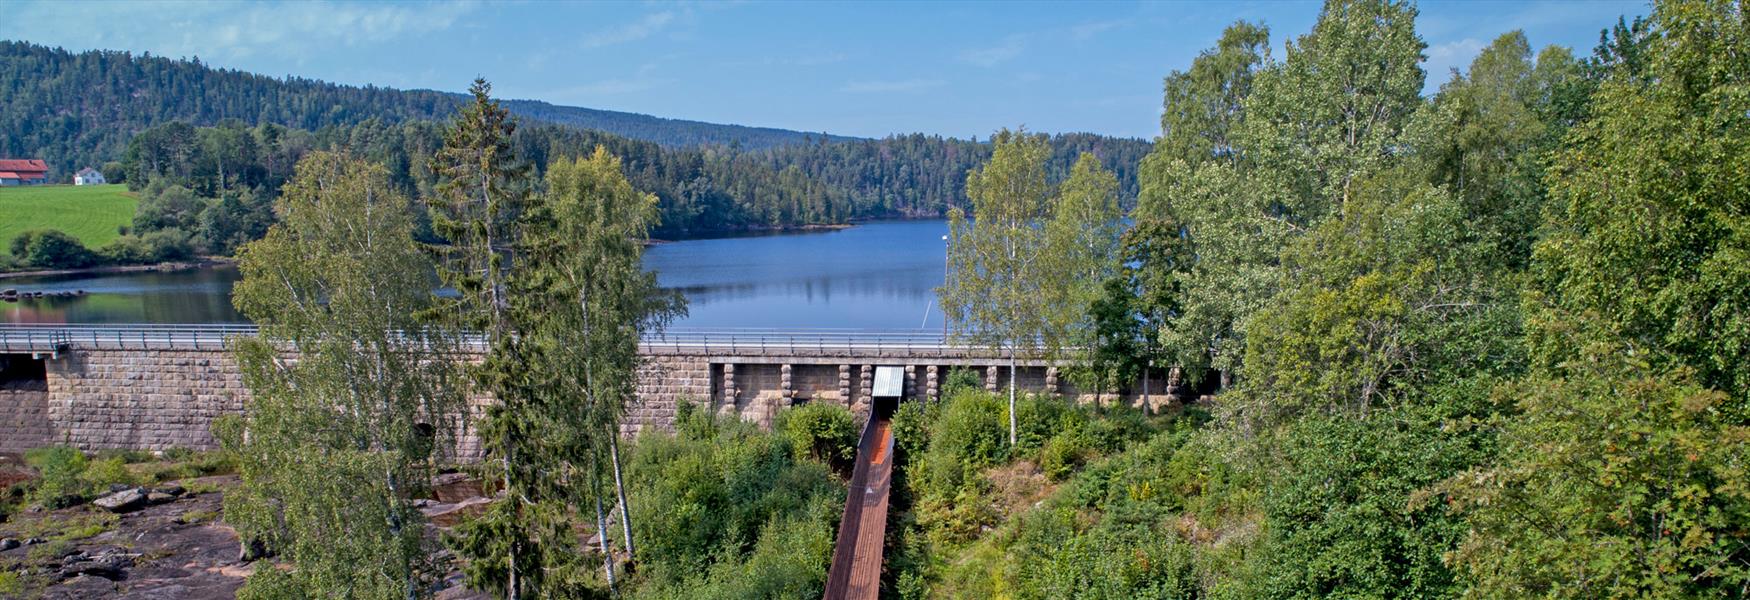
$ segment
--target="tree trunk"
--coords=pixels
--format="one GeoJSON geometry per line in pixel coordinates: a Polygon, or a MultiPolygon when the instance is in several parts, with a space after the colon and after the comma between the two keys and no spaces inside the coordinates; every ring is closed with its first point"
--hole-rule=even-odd
{"type": "Polygon", "coordinates": [[[1011,348],[1009,359],[1009,370],[1010,380],[1008,388],[1009,418],[1009,441],[1012,448],[1017,444],[1018,421],[1016,411],[1016,393],[1017,381],[1015,349],[1011,348]]]}
{"type": "Polygon", "coordinates": [[[605,572],[611,595],[617,597],[613,560],[607,538],[608,529],[600,495],[599,475],[594,477],[596,482],[594,486],[595,506],[599,547],[603,555],[605,572]]]}
{"type": "Polygon", "coordinates": [[[609,432],[610,442],[609,446],[616,492],[620,509],[625,548],[628,552],[628,563],[634,563],[636,558],[631,521],[628,502],[623,482],[621,465],[617,450],[617,432],[609,432]]]}
{"type": "Polygon", "coordinates": [[[1149,369],[1145,366],[1142,371],[1143,395],[1144,414],[1152,414],[1152,403],[1150,397],[1150,390],[1149,369]]]}
{"type": "MultiPolygon", "coordinates": [[[[521,593],[517,562],[517,557],[520,551],[520,542],[513,541],[507,557],[507,575],[506,596],[508,600],[519,600],[521,593]]],[[[522,525],[520,501],[512,484],[511,470],[510,447],[507,443],[506,455],[501,457],[502,465],[505,470],[503,478],[506,494],[506,501],[513,503],[516,515],[514,519],[518,526],[522,525]]]]}

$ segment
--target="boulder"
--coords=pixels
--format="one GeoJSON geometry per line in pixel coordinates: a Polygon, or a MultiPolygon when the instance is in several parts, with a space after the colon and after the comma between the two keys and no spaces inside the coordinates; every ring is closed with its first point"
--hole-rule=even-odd
{"type": "Polygon", "coordinates": [[[474,497],[455,504],[443,503],[435,504],[420,510],[433,525],[444,528],[454,527],[464,520],[484,514],[490,506],[492,499],[481,497],[474,497]]]}
{"type": "Polygon", "coordinates": [[[57,571],[60,578],[64,579],[76,577],[81,575],[95,577],[99,577],[113,581],[121,580],[126,578],[126,569],[132,565],[132,558],[125,555],[104,555],[88,559],[76,561],[66,564],[57,571]]]}
{"type": "Polygon", "coordinates": [[[434,477],[431,483],[431,489],[434,499],[442,503],[457,503],[466,500],[483,496],[484,492],[480,482],[466,474],[457,472],[440,474],[434,477]]]}
{"type": "Polygon", "coordinates": [[[156,491],[151,491],[146,496],[146,500],[149,505],[157,505],[171,502],[177,499],[177,496],[156,491]]]}
{"type": "Polygon", "coordinates": [[[0,539],[0,552],[14,549],[22,546],[23,544],[19,540],[11,538],[0,539]]]}
{"type": "Polygon", "coordinates": [[[153,488],[152,492],[157,493],[180,497],[185,494],[185,489],[180,485],[172,483],[153,488]]]}
{"type": "Polygon", "coordinates": [[[148,496],[143,488],[132,488],[113,493],[93,501],[93,505],[112,513],[126,513],[146,506],[148,502],[148,496]]]}

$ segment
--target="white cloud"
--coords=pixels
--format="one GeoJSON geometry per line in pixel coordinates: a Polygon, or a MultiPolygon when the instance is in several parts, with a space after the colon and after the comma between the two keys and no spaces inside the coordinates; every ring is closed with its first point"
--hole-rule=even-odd
{"type": "Polygon", "coordinates": [[[983,67],[992,67],[1017,57],[1025,50],[1026,46],[1025,36],[1017,34],[1008,36],[1000,44],[989,47],[969,49],[961,52],[959,59],[963,62],[983,67]]]}
{"type": "Polygon", "coordinates": [[[532,97],[561,104],[569,102],[586,102],[600,99],[605,96],[614,96],[642,92],[675,83],[676,78],[658,76],[661,67],[655,63],[645,63],[628,75],[614,76],[539,92],[532,97]]]}
{"type": "Polygon", "coordinates": [[[946,82],[938,79],[910,79],[906,80],[873,80],[848,82],[840,88],[840,92],[851,93],[913,93],[945,85],[946,82]]]}
{"type": "Polygon", "coordinates": [[[1101,33],[1118,28],[1126,24],[1126,21],[1114,20],[1092,22],[1075,25],[1070,28],[1070,35],[1072,39],[1079,41],[1087,40],[1101,33]]]}
{"type": "Polygon", "coordinates": [[[646,91],[671,82],[676,81],[668,78],[638,78],[611,78],[564,88],[542,96],[565,97],[580,97],[584,98],[617,95],[646,91]]]}
{"type": "Polygon", "coordinates": [[[648,14],[633,22],[595,32],[584,38],[583,47],[594,48],[642,40],[659,32],[673,22],[677,14],[671,10],[648,14]]]}
{"type": "Polygon", "coordinates": [[[1450,80],[1452,69],[1464,70],[1487,44],[1477,38],[1466,38],[1451,42],[1429,46],[1425,53],[1427,59],[1424,65],[1427,76],[1427,85],[1432,89],[1450,80]]]}
{"type": "Polygon", "coordinates": [[[478,6],[475,2],[465,0],[418,4],[342,4],[330,2],[253,3],[245,4],[208,2],[77,2],[9,5],[13,17],[0,22],[0,37],[79,49],[107,48],[146,51],[165,56],[230,60],[265,53],[296,54],[306,49],[328,46],[355,46],[383,43],[406,36],[446,30],[478,6]]]}

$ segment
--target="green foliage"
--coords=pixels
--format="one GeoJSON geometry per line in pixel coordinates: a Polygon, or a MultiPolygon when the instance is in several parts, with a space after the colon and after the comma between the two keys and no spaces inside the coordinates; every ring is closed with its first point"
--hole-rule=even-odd
{"type": "MultiPolygon", "coordinates": [[[[1116,271],[1115,252],[1119,234],[1115,179],[1090,156],[1082,156],[1060,188],[1049,185],[1045,168],[1050,149],[1045,136],[1006,129],[994,136],[992,161],[967,173],[967,193],[972,209],[971,219],[958,207],[950,211],[946,284],[937,290],[938,302],[956,340],[1008,354],[1011,381],[1016,373],[1016,361],[1023,356],[1063,356],[1094,337],[1086,310],[1100,294],[1100,285],[1116,271]]],[[[1009,443],[1016,443],[1016,385],[1009,386],[1009,443]]]]}
{"type": "Polygon", "coordinates": [[[1469,533],[1452,558],[1471,581],[1471,597],[1536,596],[1559,598],[1642,597],[1735,597],[1750,584],[1750,535],[1743,527],[1750,519],[1750,469],[1750,431],[1729,407],[1734,401],[1725,393],[1698,384],[1692,372],[1659,370],[1631,349],[1601,345],[1588,348],[1579,360],[1565,364],[1561,375],[1538,375],[1498,390],[1495,399],[1513,409],[1488,424],[1500,430],[1501,450],[1497,460],[1452,478],[1440,488],[1468,518],[1469,533]]]}
{"type": "Polygon", "coordinates": [[[762,433],[754,425],[716,416],[682,406],[675,434],[644,434],[630,453],[627,483],[635,500],[633,515],[642,558],[640,576],[646,581],[633,596],[660,598],[711,597],[808,597],[819,596],[832,550],[834,526],[843,508],[844,485],[819,463],[797,459],[786,435],[762,433]]]}
{"type": "MultiPolygon", "coordinates": [[[[1118,454],[1096,459],[1090,453],[1087,468],[1075,472],[1040,506],[1014,516],[960,554],[944,562],[915,565],[899,578],[917,594],[939,597],[1084,598],[1183,598],[1201,595],[1201,576],[1196,570],[1197,555],[1177,513],[1184,508],[1184,497],[1212,484],[1207,477],[1174,466],[1180,454],[1200,454],[1204,449],[1184,450],[1197,419],[1183,419],[1153,423],[1118,454]]],[[[1067,430],[1047,443],[1045,453],[1060,439],[1080,437],[1092,453],[1101,434],[1094,431],[1108,418],[1090,414],[1085,427],[1067,430]]],[[[938,553],[955,547],[947,543],[929,547],[938,553]]],[[[1129,420],[1120,413],[1114,413],[1115,420],[1129,420]]],[[[1222,502],[1231,504],[1233,497],[1221,497],[1222,502]]],[[[928,528],[928,518],[919,522],[928,528]]]]}
{"type": "Polygon", "coordinates": [[[848,473],[855,459],[860,435],[851,412],[844,406],[832,404],[810,403],[780,412],[775,427],[784,434],[799,458],[805,457],[822,462],[842,473],[848,473]]]}
{"type": "Polygon", "coordinates": [[[1232,154],[1236,149],[1235,135],[1245,117],[1245,101],[1251,92],[1256,70],[1269,59],[1269,32],[1266,26],[1237,20],[1225,29],[1214,48],[1202,51],[1186,71],[1174,71],[1165,78],[1160,136],[1148,160],[1157,161],[1178,159],[1193,164],[1232,154]]]}
{"type": "Polygon", "coordinates": [[[26,498],[33,505],[49,509],[54,509],[77,505],[97,496],[107,493],[112,483],[130,486],[157,481],[142,476],[129,467],[130,463],[141,462],[130,458],[150,459],[148,454],[143,458],[116,451],[106,451],[92,457],[68,446],[52,446],[27,450],[23,456],[25,463],[38,472],[38,478],[28,484],[26,498]]]}
{"type": "Polygon", "coordinates": [[[94,261],[95,257],[80,241],[72,236],[57,230],[30,230],[20,233],[10,241],[10,249],[14,257],[25,266],[43,269],[54,269],[77,268],[88,266],[94,261]]]}
{"type": "Polygon", "coordinates": [[[432,359],[455,354],[459,341],[453,332],[419,323],[415,317],[434,304],[429,263],[412,238],[411,202],[390,189],[383,169],[343,155],[316,152],[304,158],[278,204],[284,220],[241,251],[233,302],[261,328],[259,337],[234,339],[233,349],[251,395],[243,418],[214,425],[222,446],[238,459],[242,485],[226,494],[226,516],[245,540],[264,542],[296,568],[285,574],[267,568],[245,595],[270,597],[288,592],[320,597],[341,590],[354,597],[405,597],[426,595],[436,573],[420,513],[407,499],[430,478],[430,467],[452,449],[465,410],[464,389],[449,361],[432,359]]]}
{"type": "Polygon", "coordinates": [[[1467,524],[1439,503],[1411,504],[1415,493],[1488,457],[1488,437],[1473,431],[1447,431],[1439,427],[1445,415],[1430,409],[1401,409],[1375,412],[1364,418],[1308,416],[1279,433],[1271,447],[1280,456],[1270,464],[1260,500],[1268,530],[1255,551],[1250,575],[1236,582],[1237,594],[1244,597],[1444,597],[1456,593],[1455,576],[1441,560],[1463,537],[1467,524]]]}
{"type": "Polygon", "coordinates": [[[1247,393],[1235,407],[1246,421],[1269,422],[1309,412],[1365,412],[1372,406],[1414,395],[1442,373],[1497,369],[1513,365],[1500,343],[1482,358],[1439,350],[1469,337],[1502,340],[1516,332],[1492,314],[1513,308],[1487,260],[1487,247],[1474,240],[1461,206],[1447,195],[1394,171],[1360,183],[1344,212],[1307,232],[1284,252],[1283,263],[1290,273],[1278,304],[1258,311],[1248,327],[1247,373],[1247,393]]]}
{"type": "Polygon", "coordinates": [[[83,477],[93,489],[107,489],[111,484],[132,485],[140,483],[139,479],[128,468],[128,463],[123,457],[116,457],[102,458],[88,462],[83,477]]]}
{"type": "Polygon", "coordinates": [[[1555,373],[1598,336],[1620,339],[1648,354],[1658,370],[1688,368],[1702,385],[1730,393],[1739,406],[1727,409],[1746,419],[1750,414],[1750,325],[1750,221],[1745,218],[1745,190],[1750,188],[1750,34],[1744,27],[1744,9],[1740,3],[1672,1],[1655,6],[1645,54],[1627,61],[1645,63],[1638,75],[1625,65],[1608,71],[1592,102],[1592,117],[1570,131],[1546,176],[1552,199],[1544,237],[1536,244],[1528,321],[1536,365],[1555,373]]]}
{"type": "Polygon", "coordinates": [[[21,594],[24,588],[24,579],[22,574],[18,572],[9,570],[0,571],[0,594],[14,595],[15,594],[21,594]]]}
{"type": "Polygon", "coordinates": [[[161,229],[140,235],[128,234],[116,238],[98,251],[105,262],[116,264],[149,264],[185,260],[195,257],[195,250],[186,233],[178,229],[161,229]]]}
{"type": "Polygon", "coordinates": [[[86,455],[75,449],[63,445],[29,450],[24,455],[25,463],[37,471],[39,477],[29,498],[33,504],[51,509],[74,505],[84,501],[91,487],[83,477],[87,464],[86,455]]]}

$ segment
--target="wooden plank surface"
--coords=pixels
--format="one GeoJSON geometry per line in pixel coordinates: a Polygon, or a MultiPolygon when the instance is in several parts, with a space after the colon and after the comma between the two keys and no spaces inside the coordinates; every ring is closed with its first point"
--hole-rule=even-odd
{"type": "Polygon", "coordinates": [[[825,600],[873,600],[878,597],[883,563],[885,530],[892,471],[893,440],[889,419],[881,418],[868,424],[860,441],[857,462],[854,468],[825,594],[825,600]]]}

